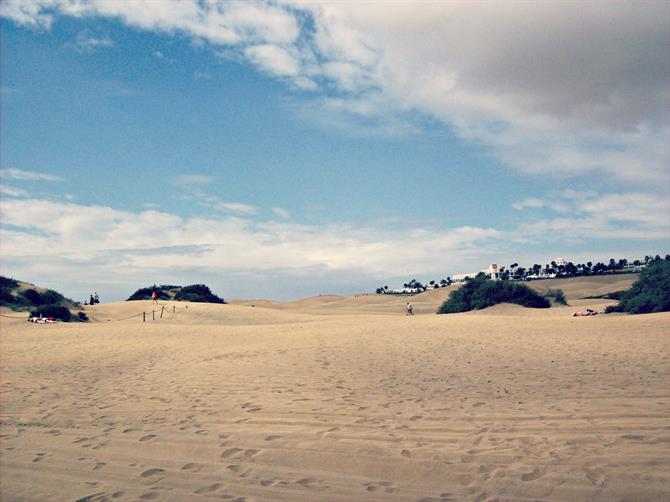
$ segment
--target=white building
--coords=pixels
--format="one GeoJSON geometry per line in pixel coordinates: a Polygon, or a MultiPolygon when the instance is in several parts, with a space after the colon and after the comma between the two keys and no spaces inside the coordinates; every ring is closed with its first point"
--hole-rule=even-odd
{"type": "Polygon", "coordinates": [[[495,280],[499,279],[500,270],[497,264],[493,263],[486,269],[476,272],[464,274],[456,274],[452,276],[452,280],[456,283],[460,283],[464,282],[468,278],[473,278],[481,272],[495,280]]]}

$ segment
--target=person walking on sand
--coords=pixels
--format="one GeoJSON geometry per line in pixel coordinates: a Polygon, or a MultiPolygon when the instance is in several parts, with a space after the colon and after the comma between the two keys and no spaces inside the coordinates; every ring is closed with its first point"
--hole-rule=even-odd
{"type": "Polygon", "coordinates": [[[414,315],[413,312],[413,307],[411,303],[407,302],[406,306],[407,314],[405,315],[410,316],[414,315]]]}
{"type": "Polygon", "coordinates": [[[95,304],[99,304],[100,303],[99,298],[99,296],[97,292],[94,292],[93,299],[95,304]]]}
{"type": "Polygon", "coordinates": [[[152,303],[158,304],[157,298],[157,294],[155,290],[153,290],[151,295],[152,303]]]}

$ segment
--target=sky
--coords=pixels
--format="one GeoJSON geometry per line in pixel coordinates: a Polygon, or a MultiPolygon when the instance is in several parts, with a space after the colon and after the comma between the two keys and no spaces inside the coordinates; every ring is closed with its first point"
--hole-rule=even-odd
{"type": "Polygon", "coordinates": [[[670,2],[613,2],[225,2],[217,0],[4,0],[0,6],[0,273],[83,299],[96,290],[104,301],[120,300],[147,285],[205,283],[223,298],[294,298],[326,293],[343,294],[369,292],[384,284],[394,288],[414,278],[425,282],[485,268],[491,263],[545,264],[559,256],[577,262],[670,253],[670,2]]]}

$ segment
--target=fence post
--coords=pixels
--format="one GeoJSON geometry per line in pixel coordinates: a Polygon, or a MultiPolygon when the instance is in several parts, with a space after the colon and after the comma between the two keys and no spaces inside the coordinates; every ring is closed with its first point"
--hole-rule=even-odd
{"type": "Polygon", "coordinates": [[[177,306],[173,305],[173,314],[177,313],[176,312],[176,307],[177,306]]]}
{"type": "Polygon", "coordinates": [[[162,320],[164,310],[164,306],[162,306],[161,311],[160,317],[162,320]]]}
{"type": "Polygon", "coordinates": [[[146,312],[143,312],[143,322],[146,322],[146,312]]]}
{"type": "Polygon", "coordinates": [[[155,312],[152,308],[152,320],[155,320],[155,312]]]}

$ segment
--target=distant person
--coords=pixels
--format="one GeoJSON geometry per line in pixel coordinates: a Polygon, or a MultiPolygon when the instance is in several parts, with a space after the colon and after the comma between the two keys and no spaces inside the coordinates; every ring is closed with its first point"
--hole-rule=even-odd
{"type": "Polygon", "coordinates": [[[94,296],[93,296],[95,304],[99,304],[100,302],[99,297],[97,292],[94,292],[94,296]]]}
{"type": "Polygon", "coordinates": [[[151,295],[152,303],[158,304],[157,298],[157,294],[155,290],[153,290],[151,295]]]}
{"type": "Polygon", "coordinates": [[[406,315],[410,316],[414,315],[413,312],[413,307],[411,303],[407,302],[406,307],[407,314],[406,315]]]}
{"type": "Polygon", "coordinates": [[[90,294],[89,305],[93,305],[95,304],[94,301],[95,303],[94,297],[95,296],[91,295],[90,294]]]}

